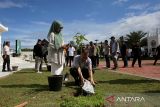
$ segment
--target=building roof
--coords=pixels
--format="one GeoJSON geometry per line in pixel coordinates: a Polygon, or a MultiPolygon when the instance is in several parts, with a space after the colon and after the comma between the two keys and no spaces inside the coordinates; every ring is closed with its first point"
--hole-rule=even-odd
{"type": "Polygon", "coordinates": [[[0,32],[4,32],[8,31],[8,27],[3,26],[0,22],[0,32]]]}

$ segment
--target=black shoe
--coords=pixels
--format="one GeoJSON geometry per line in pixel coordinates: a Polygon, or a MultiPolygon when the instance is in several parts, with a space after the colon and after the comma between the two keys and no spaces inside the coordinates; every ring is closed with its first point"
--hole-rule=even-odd
{"type": "Polygon", "coordinates": [[[2,72],[6,72],[6,70],[2,70],[2,72]]]}
{"type": "Polygon", "coordinates": [[[75,79],[75,84],[76,86],[80,86],[80,80],[78,78],[76,81],[75,79]]]}
{"type": "Polygon", "coordinates": [[[110,68],[110,66],[106,66],[106,68],[110,68]]]}
{"type": "Polygon", "coordinates": [[[13,70],[9,69],[8,72],[11,72],[13,70]]]}
{"type": "Polygon", "coordinates": [[[112,68],[112,70],[117,70],[118,68],[119,67],[116,67],[112,68]]]}

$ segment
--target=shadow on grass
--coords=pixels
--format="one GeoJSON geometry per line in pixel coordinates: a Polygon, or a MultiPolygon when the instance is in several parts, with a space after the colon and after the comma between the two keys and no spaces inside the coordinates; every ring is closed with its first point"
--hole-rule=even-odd
{"type": "Polygon", "coordinates": [[[71,82],[66,82],[64,83],[66,87],[75,86],[75,82],[73,81],[69,81],[71,82]]]}
{"type": "Polygon", "coordinates": [[[30,84],[26,85],[22,84],[18,84],[16,85],[0,85],[1,88],[30,88],[36,91],[45,91],[49,90],[49,89],[48,85],[34,84],[30,84]]]}
{"type": "Polygon", "coordinates": [[[160,90],[151,90],[149,91],[145,91],[145,93],[160,93],[160,90]]]}
{"type": "Polygon", "coordinates": [[[144,79],[140,80],[126,79],[116,79],[116,80],[102,81],[98,81],[98,83],[103,83],[116,84],[133,84],[146,83],[160,83],[160,81],[156,80],[142,80],[144,79]]]}
{"type": "Polygon", "coordinates": [[[20,72],[16,72],[16,74],[24,74],[29,73],[27,74],[32,73],[37,73],[34,71],[22,71],[24,72],[18,71],[20,72]]]}
{"type": "Polygon", "coordinates": [[[79,87],[80,86],[76,86],[74,81],[68,81],[70,82],[66,82],[64,83],[65,87],[77,90],[79,87]]]}
{"type": "MultiPolygon", "coordinates": [[[[18,74],[26,74],[29,73],[27,74],[32,73],[36,73],[34,74],[38,73],[34,70],[28,70],[24,71],[19,71],[15,73],[18,74]]],[[[51,71],[44,70],[40,72],[45,73],[43,72],[47,73],[45,72],[49,72],[51,71]]]]}
{"type": "Polygon", "coordinates": [[[63,83],[65,84],[65,87],[74,89],[75,90],[77,91],[75,92],[74,92],[71,94],[75,97],[79,97],[78,96],[82,95],[82,88],[81,90],[80,86],[76,86],[74,81],[70,81],[70,82],[63,83]]]}

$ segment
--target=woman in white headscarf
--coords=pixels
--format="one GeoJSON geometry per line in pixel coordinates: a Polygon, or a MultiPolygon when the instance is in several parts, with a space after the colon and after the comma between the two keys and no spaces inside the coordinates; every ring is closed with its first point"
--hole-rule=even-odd
{"type": "Polygon", "coordinates": [[[61,74],[63,70],[63,65],[65,61],[63,47],[64,49],[64,43],[63,38],[61,32],[62,28],[63,28],[61,24],[57,21],[54,21],[52,24],[48,34],[49,47],[48,48],[48,62],[52,63],[51,64],[51,74],[54,75],[61,75],[61,74]]]}

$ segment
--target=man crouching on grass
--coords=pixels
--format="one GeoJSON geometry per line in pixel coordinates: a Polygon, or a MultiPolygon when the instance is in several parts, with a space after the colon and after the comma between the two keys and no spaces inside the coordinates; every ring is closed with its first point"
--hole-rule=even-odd
{"type": "Polygon", "coordinates": [[[90,81],[92,85],[96,85],[95,84],[93,77],[92,63],[90,58],[88,57],[89,53],[88,50],[87,50],[84,48],[82,48],[82,50],[81,55],[78,55],[74,57],[72,68],[70,69],[70,73],[73,77],[75,80],[75,84],[78,85],[83,85],[85,79],[89,80],[90,81]]]}

